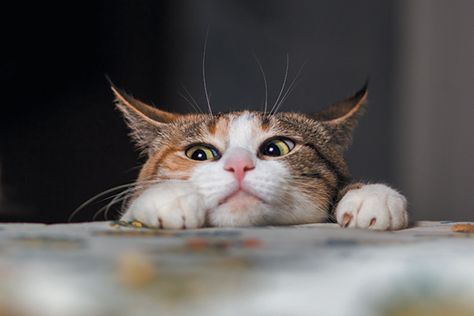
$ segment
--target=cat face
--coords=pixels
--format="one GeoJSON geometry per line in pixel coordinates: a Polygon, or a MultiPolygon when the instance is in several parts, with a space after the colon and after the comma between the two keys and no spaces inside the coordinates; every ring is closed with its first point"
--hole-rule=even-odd
{"type": "Polygon", "coordinates": [[[269,114],[253,111],[234,112],[215,115],[199,114],[179,115],[158,110],[128,96],[112,86],[117,99],[117,106],[123,113],[132,131],[131,135],[140,149],[147,153],[148,159],[141,170],[138,181],[143,184],[137,191],[136,198],[150,186],[167,181],[181,181],[191,185],[203,198],[206,204],[206,224],[212,226],[237,226],[308,223],[322,221],[335,202],[340,189],[349,181],[349,175],[342,155],[350,140],[350,135],[361,107],[366,98],[365,88],[349,99],[335,104],[326,110],[313,115],[286,113],[269,114]]]}

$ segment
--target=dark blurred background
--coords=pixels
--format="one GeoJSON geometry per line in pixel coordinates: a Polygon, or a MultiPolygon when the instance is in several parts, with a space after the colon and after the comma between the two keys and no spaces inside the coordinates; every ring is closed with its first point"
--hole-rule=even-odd
{"type": "MultiPolygon", "coordinates": [[[[65,222],[73,210],[90,197],[111,187],[133,181],[142,162],[128,139],[127,131],[112,103],[112,96],[105,75],[138,98],[167,110],[185,112],[193,110],[180,95],[189,91],[204,109],[205,103],[201,73],[203,46],[209,26],[206,67],[208,87],[214,111],[225,111],[245,108],[262,109],[265,92],[262,78],[254,56],[258,57],[267,75],[270,105],[276,99],[283,79],[287,54],[289,58],[289,80],[293,79],[301,66],[305,64],[296,87],[281,109],[308,112],[315,111],[354,92],[370,77],[369,109],[356,132],[354,142],[347,155],[354,176],[357,180],[392,183],[409,197],[411,211],[416,219],[443,219],[474,220],[473,163],[474,154],[473,129],[474,47],[474,2],[432,0],[402,1],[249,1],[245,0],[161,1],[102,1],[70,1],[60,4],[11,2],[2,7],[1,31],[2,51],[0,74],[2,97],[0,160],[0,221],[65,222]]],[[[89,220],[104,203],[96,203],[76,214],[74,220],[89,220]]]]}

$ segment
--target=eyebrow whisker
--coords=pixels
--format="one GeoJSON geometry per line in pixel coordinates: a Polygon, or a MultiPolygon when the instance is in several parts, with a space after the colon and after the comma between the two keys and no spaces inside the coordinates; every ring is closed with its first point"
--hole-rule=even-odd
{"type": "Polygon", "coordinates": [[[262,65],[260,61],[256,55],[254,53],[254,57],[257,63],[262,76],[264,82],[265,92],[264,112],[264,116],[265,115],[267,111],[268,101],[268,86],[266,76],[262,65]]]}
{"type": "Polygon", "coordinates": [[[276,100],[269,113],[269,115],[273,114],[274,109],[277,105],[282,95],[286,85],[287,77],[288,79],[289,63],[289,54],[286,54],[286,66],[285,73],[282,85],[278,96],[276,100]]]}

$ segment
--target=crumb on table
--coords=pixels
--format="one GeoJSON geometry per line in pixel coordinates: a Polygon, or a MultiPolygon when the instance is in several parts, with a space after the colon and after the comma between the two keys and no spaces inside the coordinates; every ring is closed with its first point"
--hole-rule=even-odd
{"type": "Polygon", "coordinates": [[[451,226],[451,230],[455,232],[473,233],[474,233],[474,225],[470,224],[455,224],[451,226]]]}
{"type": "Polygon", "coordinates": [[[146,227],[144,224],[136,220],[132,221],[126,221],[118,220],[120,221],[115,221],[110,224],[113,228],[125,227],[136,228],[142,228],[146,227]]]}

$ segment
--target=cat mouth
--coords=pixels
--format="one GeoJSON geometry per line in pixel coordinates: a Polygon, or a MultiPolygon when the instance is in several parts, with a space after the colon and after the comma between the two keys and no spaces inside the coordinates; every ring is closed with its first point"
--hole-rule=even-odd
{"type": "Polygon", "coordinates": [[[236,201],[248,201],[264,203],[264,201],[259,197],[240,188],[240,189],[237,190],[231,193],[219,201],[219,206],[223,204],[224,204],[236,201]]]}

